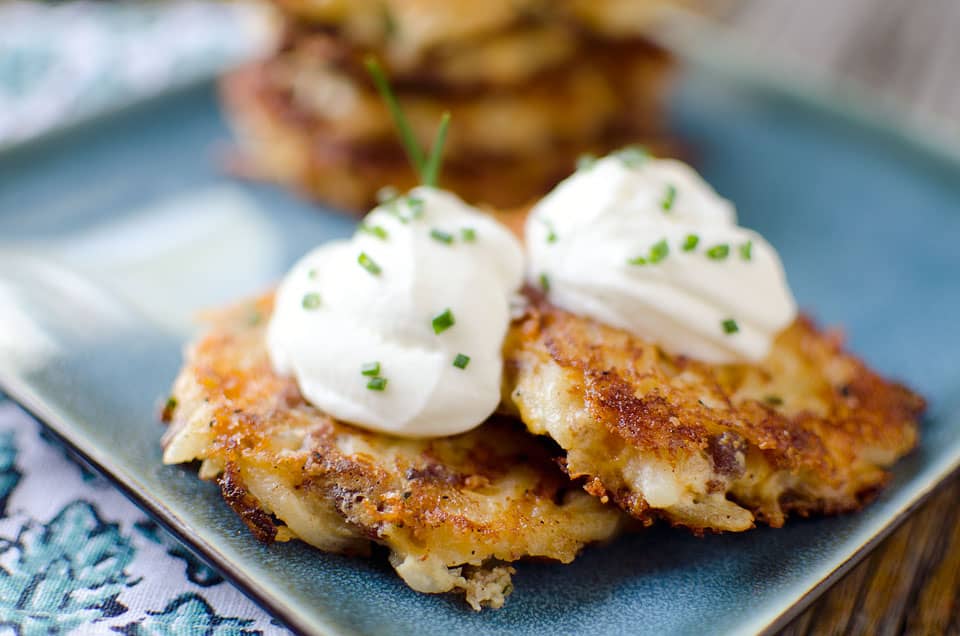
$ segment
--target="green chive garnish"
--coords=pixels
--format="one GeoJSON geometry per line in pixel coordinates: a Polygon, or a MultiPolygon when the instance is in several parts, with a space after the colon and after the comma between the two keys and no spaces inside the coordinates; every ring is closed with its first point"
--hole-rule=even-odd
{"type": "Polygon", "coordinates": [[[725,320],[721,323],[724,333],[730,335],[739,332],[739,327],[737,323],[734,319],[730,318],[725,320]]]}
{"type": "Polygon", "coordinates": [[[302,301],[302,307],[305,309],[311,310],[315,309],[319,307],[321,303],[321,296],[317,293],[312,292],[304,295],[302,301]]]}
{"type": "Polygon", "coordinates": [[[576,165],[576,169],[579,171],[584,170],[588,170],[593,167],[597,160],[596,156],[588,153],[580,155],[577,160],[576,165]]]}
{"type": "Polygon", "coordinates": [[[466,368],[470,361],[470,357],[465,355],[461,353],[458,353],[453,362],[453,366],[462,369],[466,368]]]}
{"type": "Polygon", "coordinates": [[[724,260],[729,254],[730,249],[728,244],[718,244],[707,250],[706,254],[710,259],[717,260],[724,260]]]}
{"type": "Polygon", "coordinates": [[[454,239],[453,235],[435,228],[430,230],[430,237],[439,242],[447,244],[452,244],[454,239]]]}
{"type": "Polygon", "coordinates": [[[361,367],[361,374],[365,376],[379,376],[381,367],[379,361],[374,361],[372,362],[364,363],[361,367]]]}
{"type": "Polygon", "coordinates": [[[647,265],[647,258],[638,256],[633,258],[628,259],[627,262],[630,265],[647,265]]]}
{"type": "Polygon", "coordinates": [[[358,257],[358,264],[373,275],[379,275],[382,271],[381,267],[368,255],[364,252],[361,252],[358,257]]]}
{"type": "Polygon", "coordinates": [[[616,153],[619,159],[629,168],[634,168],[648,160],[650,155],[646,149],[641,146],[634,145],[625,147],[616,153]]]}
{"type": "Polygon", "coordinates": [[[663,239],[651,247],[648,259],[650,263],[658,263],[665,259],[669,253],[669,246],[665,238],[663,239]]]}
{"type": "Polygon", "coordinates": [[[311,279],[315,279],[317,275],[317,270],[315,269],[310,269],[308,272],[308,277],[311,279]]]}
{"type": "Polygon", "coordinates": [[[474,242],[476,239],[476,232],[474,228],[463,228],[461,231],[461,237],[464,242],[474,242]]]}
{"type": "Polygon", "coordinates": [[[432,187],[436,186],[438,178],[443,150],[451,116],[449,112],[444,112],[442,116],[430,154],[424,166],[421,178],[424,185],[432,187]]]}
{"type": "Polygon", "coordinates": [[[432,320],[432,326],[435,334],[439,334],[453,326],[455,322],[454,316],[449,308],[442,313],[436,316],[432,320]]]}
{"type": "Polygon", "coordinates": [[[673,207],[675,200],[677,192],[676,187],[672,185],[668,185],[666,193],[661,203],[661,206],[664,211],[670,211],[673,207]]]}
{"type": "Polygon", "coordinates": [[[747,241],[747,242],[739,246],[739,250],[741,258],[746,261],[750,261],[752,258],[752,241],[747,241]]]}
{"type": "Polygon", "coordinates": [[[699,236],[694,234],[688,234],[685,238],[684,242],[682,246],[683,251],[687,252],[692,251],[696,248],[699,242],[699,236]]]}
{"type": "Polygon", "coordinates": [[[361,223],[358,229],[363,232],[370,234],[381,240],[388,240],[389,235],[386,229],[381,226],[377,225],[372,226],[365,223],[361,223]]]}
{"type": "Polygon", "coordinates": [[[551,221],[547,219],[540,219],[540,220],[547,230],[547,234],[546,241],[549,243],[554,243],[557,241],[558,237],[551,221]]]}
{"type": "Polygon", "coordinates": [[[550,283],[549,278],[546,273],[541,273],[539,277],[539,282],[542,289],[544,293],[549,293],[550,289],[550,283]]]}
{"type": "Polygon", "coordinates": [[[382,377],[372,377],[367,383],[366,387],[370,390],[380,391],[384,391],[387,385],[387,379],[382,377]]]}
{"type": "Polygon", "coordinates": [[[411,212],[411,218],[418,218],[422,216],[424,211],[424,203],[423,199],[417,197],[409,196],[406,199],[407,204],[411,212]]]}
{"type": "Polygon", "coordinates": [[[764,401],[768,404],[774,406],[779,406],[783,404],[783,400],[780,396],[776,395],[766,395],[764,401]]]}
{"type": "Polygon", "coordinates": [[[416,140],[414,133],[391,88],[384,72],[374,56],[368,56],[364,62],[376,88],[384,101],[398,131],[399,137],[411,164],[420,175],[422,180],[424,160],[423,152],[416,140]]]}
{"type": "Polygon", "coordinates": [[[442,154],[450,118],[449,112],[443,113],[429,157],[425,157],[423,151],[418,143],[411,127],[403,112],[382,68],[374,56],[369,56],[363,61],[372,78],[374,84],[384,101],[397,129],[400,139],[413,169],[418,175],[423,184],[431,187],[436,186],[440,169],[442,154]]]}

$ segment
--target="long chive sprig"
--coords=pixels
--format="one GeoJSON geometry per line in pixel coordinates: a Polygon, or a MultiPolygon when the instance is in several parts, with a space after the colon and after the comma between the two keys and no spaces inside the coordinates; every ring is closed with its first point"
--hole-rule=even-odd
{"type": "Polygon", "coordinates": [[[399,137],[413,169],[424,185],[435,187],[438,180],[442,159],[442,155],[450,119],[450,112],[443,113],[429,156],[426,156],[416,139],[411,126],[397,100],[384,71],[374,56],[368,56],[364,62],[376,88],[384,101],[397,129],[399,137]]]}

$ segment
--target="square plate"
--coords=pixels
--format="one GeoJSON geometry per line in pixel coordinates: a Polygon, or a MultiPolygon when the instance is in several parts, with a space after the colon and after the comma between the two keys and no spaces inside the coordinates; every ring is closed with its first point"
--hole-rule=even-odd
{"type": "Polygon", "coordinates": [[[320,553],[301,544],[260,546],[220,498],[215,485],[198,481],[194,469],[160,464],[158,410],[179,367],[181,347],[195,330],[190,318],[197,310],[265,289],[304,251],[322,240],[351,233],[353,222],[271,188],[232,181],[217,168],[217,149],[229,138],[211,84],[195,87],[0,155],[0,386],[115,481],[129,496],[289,626],[306,633],[368,634],[701,633],[706,623],[716,633],[752,633],[780,626],[861,556],[960,463],[960,374],[957,327],[960,304],[956,248],[960,235],[960,162],[935,147],[760,81],[741,81],[736,72],[705,72],[692,65],[680,79],[671,107],[675,128],[694,147],[699,168],[719,191],[737,203],[743,223],[762,232],[779,248],[800,304],[825,324],[844,324],[852,347],[881,371],[910,383],[932,402],[920,449],[897,466],[891,486],[862,513],[824,519],[792,520],[786,528],[698,538],[661,528],[588,549],[572,566],[522,562],[515,577],[516,591],[502,610],[473,613],[457,597],[420,595],[408,589],[383,560],[365,561],[320,553]]]}

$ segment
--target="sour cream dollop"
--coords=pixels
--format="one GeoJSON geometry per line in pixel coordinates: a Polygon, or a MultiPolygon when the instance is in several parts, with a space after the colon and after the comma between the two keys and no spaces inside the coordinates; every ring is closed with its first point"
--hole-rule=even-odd
{"type": "Polygon", "coordinates": [[[690,166],[676,160],[648,158],[632,151],[602,158],[563,181],[533,209],[526,226],[528,276],[532,283],[544,286],[550,302],[573,313],[582,314],[656,342],[667,351],[715,363],[759,360],[766,356],[776,335],[794,320],[797,309],[777,252],[760,234],[737,225],[735,207],[717,194],[690,166]]]}
{"type": "Polygon", "coordinates": [[[267,335],[268,352],[276,372],[294,376],[306,400],[336,418],[370,430],[406,437],[450,436],[474,428],[492,414],[499,402],[503,361],[501,349],[510,318],[509,301],[523,283],[523,250],[509,230],[450,193],[422,186],[370,212],[353,238],[331,242],[313,250],[296,264],[279,287],[267,335]]]}

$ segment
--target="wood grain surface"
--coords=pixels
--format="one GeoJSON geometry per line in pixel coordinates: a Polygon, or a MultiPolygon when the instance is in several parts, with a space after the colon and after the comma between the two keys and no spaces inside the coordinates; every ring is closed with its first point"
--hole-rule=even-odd
{"type": "Polygon", "coordinates": [[[860,88],[878,106],[897,112],[910,124],[935,128],[939,134],[950,134],[960,145],[960,0],[739,0],[728,10],[727,21],[735,29],[744,45],[761,52],[769,62],[818,80],[860,88]]]}
{"type": "MultiPolygon", "coordinates": [[[[911,124],[955,138],[960,148],[960,0],[742,0],[730,13],[727,20],[743,38],[744,45],[763,52],[775,64],[795,69],[826,83],[854,85],[911,124]]],[[[960,477],[954,477],[862,562],[780,633],[785,636],[813,634],[960,634],[960,477]]]]}
{"type": "Polygon", "coordinates": [[[862,562],[781,632],[781,636],[798,636],[812,634],[931,634],[960,634],[960,505],[960,478],[954,477],[938,489],[935,495],[929,500],[862,562]]]}

